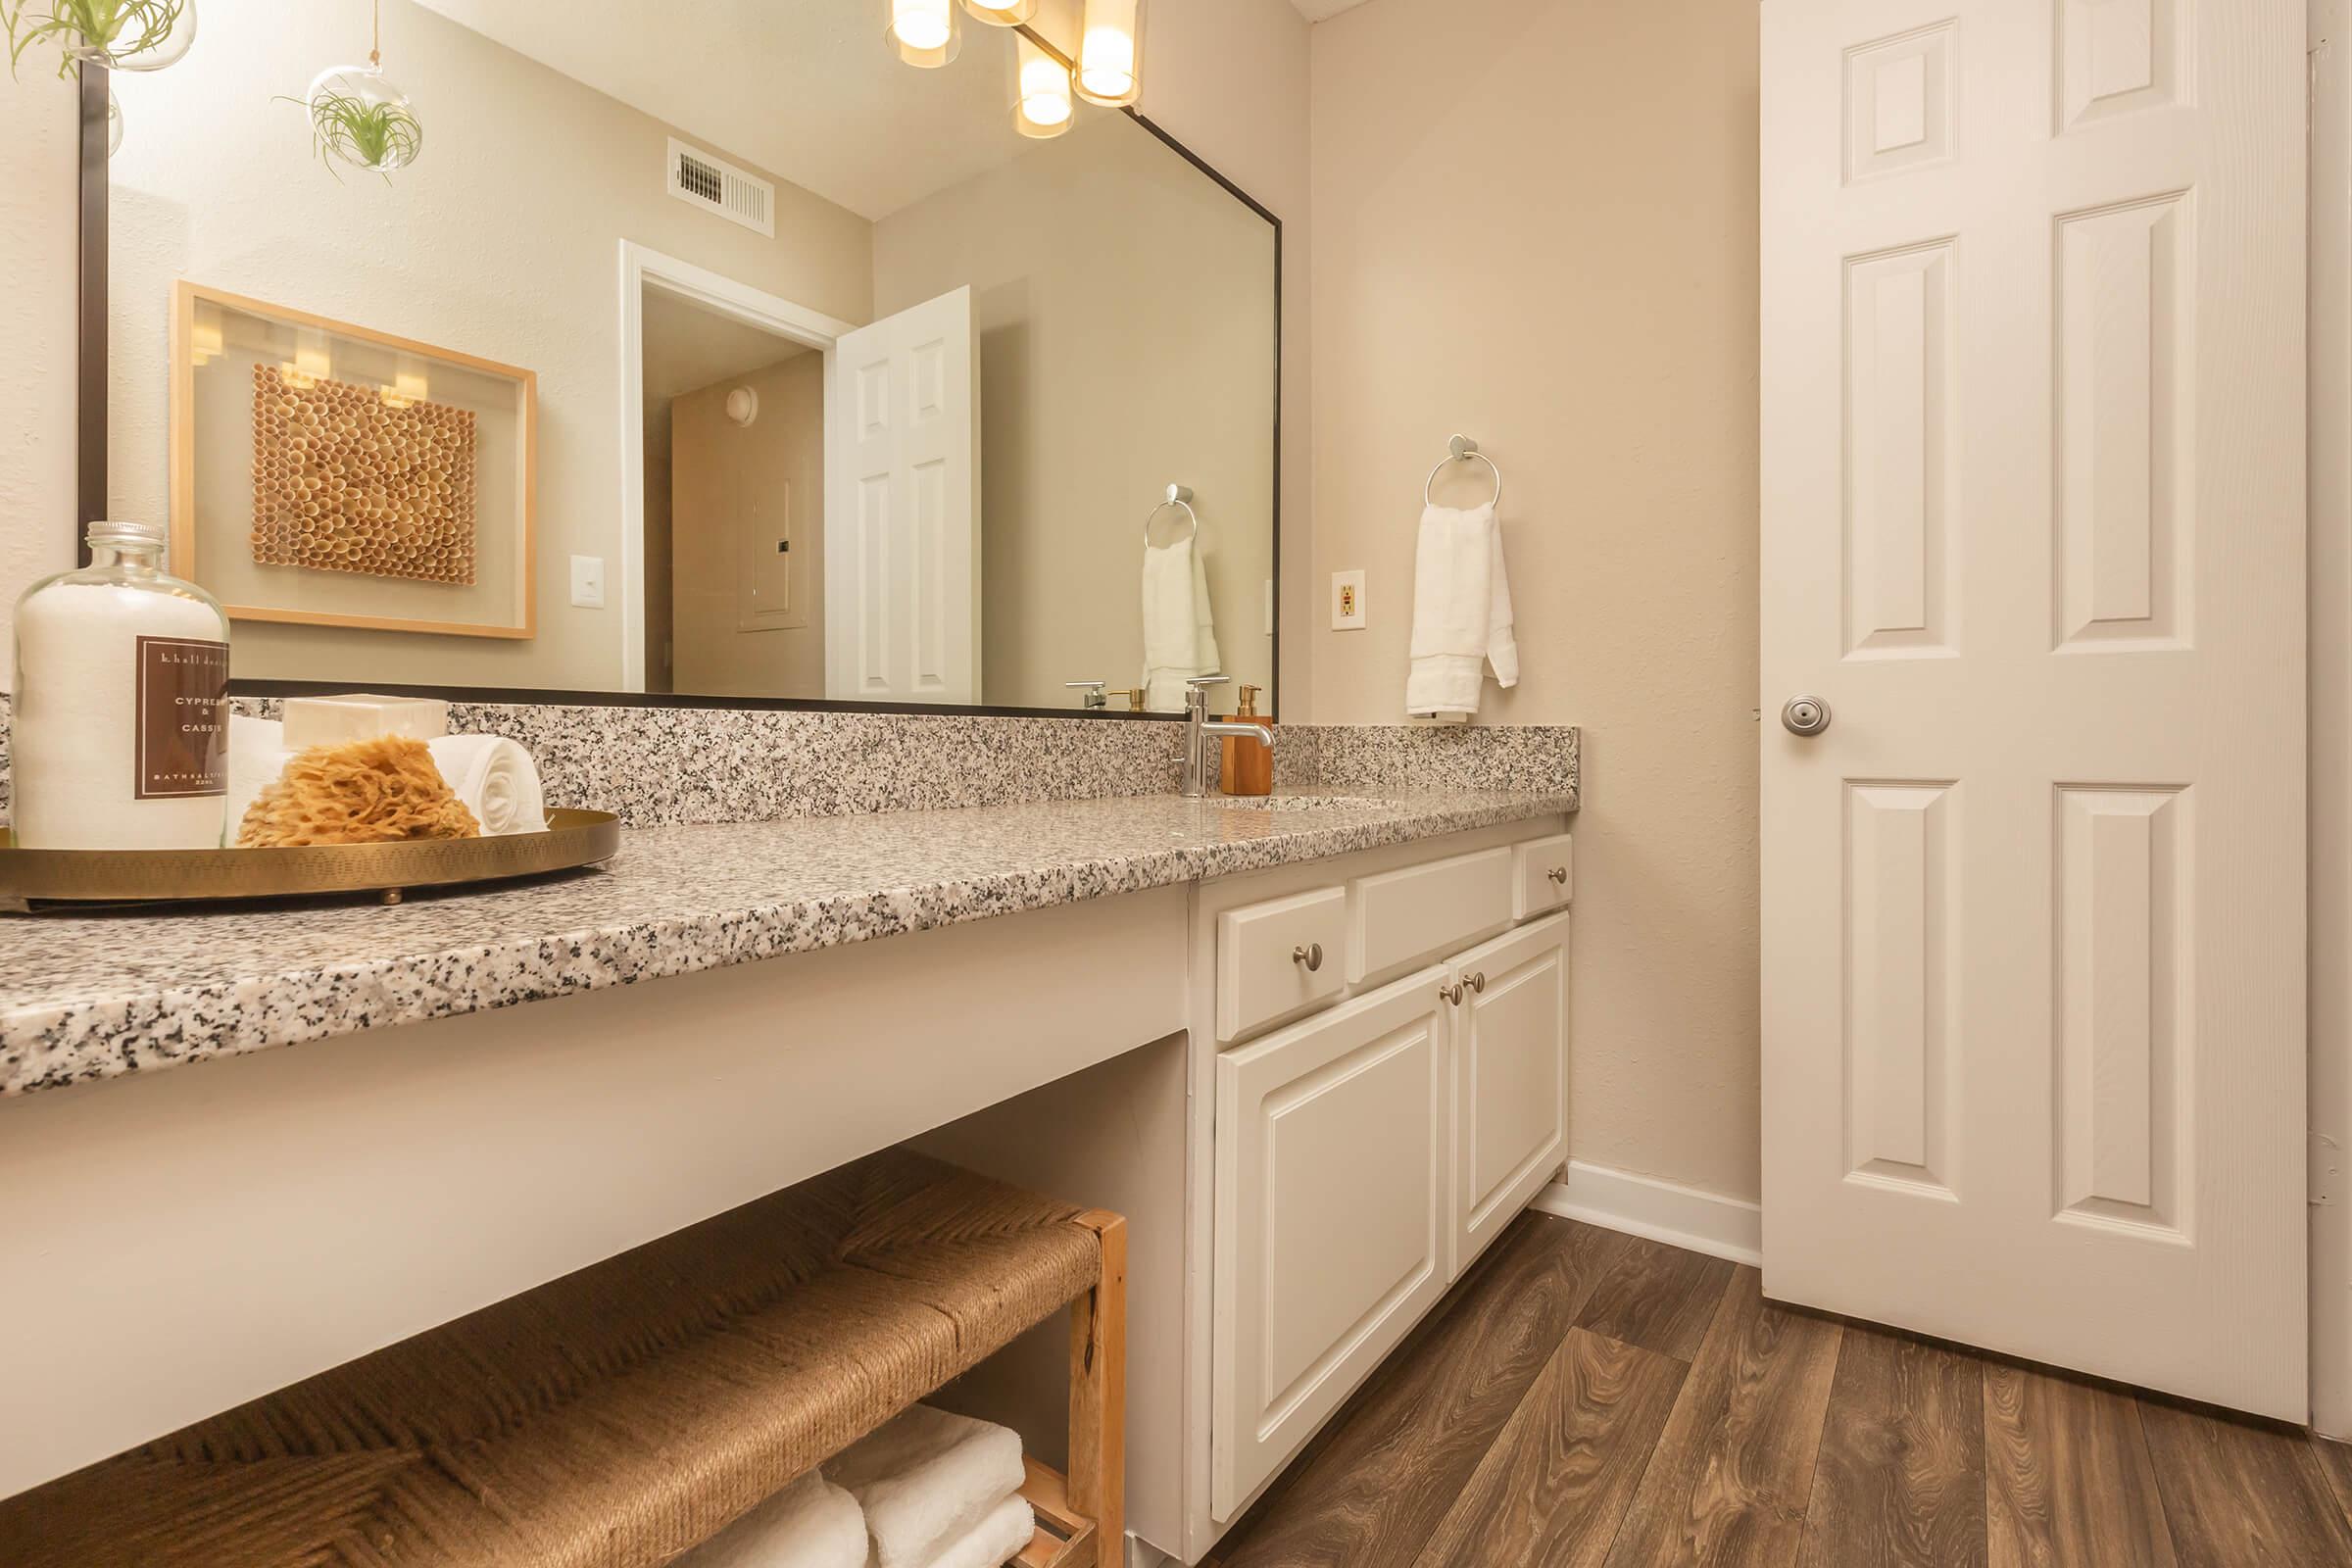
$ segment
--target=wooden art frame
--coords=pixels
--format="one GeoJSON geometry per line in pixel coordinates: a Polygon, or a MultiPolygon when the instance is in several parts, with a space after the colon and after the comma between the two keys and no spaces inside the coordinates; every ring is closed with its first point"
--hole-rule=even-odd
{"type": "Polygon", "coordinates": [[[490,622],[300,609],[292,606],[234,602],[215,588],[231,619],[451,636],[526,640],[536,636],[537,379],[535,371],[184,280],[174,285],[171,321],[170,416],[170,546],[175,569],[209,589],[199,564],[197,387],[197,325],[200,308],[207,305],[300,331],[321,332],[426,363],[514,383],[516,389],[514,465],[520,477],[514,538],[492,547],[500,554],[512,551],[514,578],[512,617],[490,622]]]}

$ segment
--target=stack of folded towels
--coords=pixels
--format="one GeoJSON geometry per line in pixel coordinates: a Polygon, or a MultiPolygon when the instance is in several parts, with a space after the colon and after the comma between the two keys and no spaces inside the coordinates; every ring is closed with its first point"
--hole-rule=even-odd
{"type": "Polygon", "coordinates": [[[543,832],[547,829],[542,782],[529,752],[512,740],[490,735],[449,735],[446,701],[355,695],[346,697],[286,700],[282,722],[232,715],[229,739],[227,808],[230,840],[245,845],[321,842],[374,842],[398,838],[490,836],[543,832]],[[445,814],[455,827],[365,819],[381,787],[341,814],[352,819],[347,832],[321,831],[317,824],[342,819],[317,802],[288,801],[288,792],[331,787],[332,763],[346,759],[345,773],[388,773],[404,760],[379,752],[404,745],[415,756],[404,764],[452,807],[445,814]],[[288,832],[286,819],[298,817],[310,831],[288,832]],[[288,772],[299,758],[305,766],[288,772]]]}
{"type": "Polygon", "coordinates": [[[758,1507],[718,1536],[677,1560],[678,1568],[1002,1568],[1030,1544],[1035,1530],[1031,1506],[1018,1493],[1024,1477],[1020,1439],[1009,1429],[918,1404],[758,1507]]]}

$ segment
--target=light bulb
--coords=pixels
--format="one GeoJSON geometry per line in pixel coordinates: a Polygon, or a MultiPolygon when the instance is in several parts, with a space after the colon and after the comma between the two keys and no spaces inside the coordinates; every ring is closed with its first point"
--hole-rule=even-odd
{"type": "Polygon", "coordinates": [[[976,20],[992,25],[1007,27],[1016,26],[1034,20],[1038,10],[1038,0],[1015,0],[1006,4],[988,4],[981,0],[963,0],[964,7],[976,20]]]}
{"type": "Polygon", "coordinates": [[[951,64],[959,51],[961,42],[960,10],[956,0],[890,0],[889,40],[903,62],[928,70],[951,64]]]}
{"type": "Polygon", "coordinates": [[[1069,128],[1073,116],[1069,69],[1024,35],[1017,36],[1017,81],[1016,127],[1024,136],[1042,140],[1059,135],[1069,128]]]}
{"type": "Polygon", "coordinates": [[[1094,103],[1115,108],[1133,105],[1141,96],[1144,0],[1085,0],[1079,59],[1074,80],[1078,95],[1094,103]]]}

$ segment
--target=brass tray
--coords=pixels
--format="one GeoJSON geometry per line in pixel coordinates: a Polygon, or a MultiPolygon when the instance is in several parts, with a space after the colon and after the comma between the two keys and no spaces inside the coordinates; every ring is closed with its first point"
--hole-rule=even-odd
{"type": "Polygon", "coordinates": [[[385,904],[399,903],[404,889],[475,883],[540,874],[603,862],[618,853],[619,818],[609,812],[554,808],[546,832],[465,839],[270,849],[86,851],[19,849],[8,829],[0,829],[0,912],[26,913],[50,906],[278,898],[360,892],[379,894],[385,904]]]}

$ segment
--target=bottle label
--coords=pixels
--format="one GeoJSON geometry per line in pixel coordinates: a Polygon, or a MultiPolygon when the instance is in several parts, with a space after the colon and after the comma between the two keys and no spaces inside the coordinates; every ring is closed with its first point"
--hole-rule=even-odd
{"type": "Polygon", "coordinates": [[[133,796],[139,800],[223,796],[226,792],[228,644],[219,641],[138,636],[136,640],[136,752],[133,796]]]}

